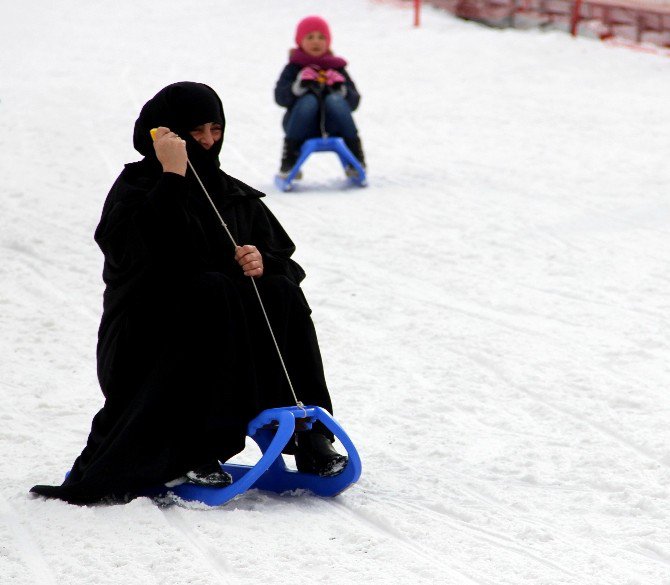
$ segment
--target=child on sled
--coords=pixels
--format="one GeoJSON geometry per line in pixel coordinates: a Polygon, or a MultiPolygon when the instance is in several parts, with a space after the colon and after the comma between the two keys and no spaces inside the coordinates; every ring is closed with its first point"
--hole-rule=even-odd
{"type": "MultiPolygon", "coordinates": [[[[297,47],[290,50],[289,62],[282,71],[275,88],[275,100],[277,104],[287,109],[283,119],[285,136],[279,177],[286,178],[299,157],[301,146],[305,140],[326,134],[343,138],[346,145],[364,169],[365,160],[357,128],[353,120],[352,113],[359,105],[360,95],[346,69],[347,60],[333,54],[331,47],[331,34],[327,22],[319,16],[308,16],[298,23],[295,38],[297,47]]],[[[346,171],[350,176],[357,172],[350,166],[346,171]]]]}

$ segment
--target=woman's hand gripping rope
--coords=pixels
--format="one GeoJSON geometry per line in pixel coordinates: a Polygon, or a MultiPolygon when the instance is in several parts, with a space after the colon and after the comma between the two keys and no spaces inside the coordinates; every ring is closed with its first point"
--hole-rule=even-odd
{"type": "MultiPolygon", "coordinates": [[[[239,246],[236,242],[205,187],[190,161],[186,158],[186,163],[193,173],[197,181],[235,249],[235,257],[247,276],[258,277],[263,274],[262,256],[255,246],[249,245],[239,246]]],[[[277,341],[255,281],[251,280],[255,292],[262,311],[289,386],[296,404],[299,408],[304,408],[303,403],[298,400],[277,341]]],[[[172,142],[178,140],[183,143],[184,152],[186,150],[184,141],[165,127],[150,129],[150,134],[155,144],[160,139],[165,140],[168,136],[172,142]]]]}
{"type": "Polygon", "coordinates": [[[260,252],[254,245],[244,245],[242,246],[237,246],[235,250],[235,259],[242,268],[245,275],[257,278],[263,275],[263,260],[260,252]]]}

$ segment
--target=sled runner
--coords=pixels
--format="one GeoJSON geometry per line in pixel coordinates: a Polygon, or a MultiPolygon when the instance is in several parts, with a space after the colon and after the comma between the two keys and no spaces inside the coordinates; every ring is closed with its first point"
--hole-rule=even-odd
{"type": "Polygon", "coordinates": [[[296,490],[308,490],[319,496],[330,497],[337,495],[357,481],[361,473],[361,461],[354,445],[344,430],[325,410],[315,406],[294,406],[265,410],[249,423],[247,433],[259,446],[263,454],[254,466],[231,464],[223,464],[222,469],[232,475],[234,481],[231,485],[221,488],[184,483],[170,487],[162,486],[142,495],[153,497],[173,497],[184,502],[199,502],[209,506],[220,506],[251,488],[280,493],[296,490]],[[318,419],[341,443],[348,455],[347,465],[338,475],[323,477],[314,474],[302,473],[288,469],[280,453],[296,430],[309,430],[318,419]]]}
{"type": "Polygon", "coordinates": [[[338,155],[344,169],[351,182],[361,187],[367,185],[366,175],[365,170],[347,146],[342,138],[336,137],[321,137],[306,140],[302,145],[299,156],[296,163],[287,176],[284,178],[279,175],[275,175],[275,183],[278,188],[283,191],[289,191],[292,187],[292,183],[300,171],[303,164],[310,155],[315,152],[334,152],[338,155]]]}

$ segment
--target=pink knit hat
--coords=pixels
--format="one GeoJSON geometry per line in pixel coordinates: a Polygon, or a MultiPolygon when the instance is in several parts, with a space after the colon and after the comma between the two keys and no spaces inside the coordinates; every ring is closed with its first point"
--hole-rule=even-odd
{"type": "Polygon", "coordinates": [[[330,48],[331,36],[328,24],[324,19],[318,16],[307,16],[298,23],[296,31],[295,40],[297,45],[300,46],[302,41],[309,33],[317,31],[322,33],[326,37],[327,48],[330,48]]]}

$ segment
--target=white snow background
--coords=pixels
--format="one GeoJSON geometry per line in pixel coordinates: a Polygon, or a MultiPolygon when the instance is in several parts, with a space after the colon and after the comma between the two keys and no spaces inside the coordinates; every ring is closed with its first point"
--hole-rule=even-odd
{"type": "Polygon", "coordinates": [[[332,583],[531,585],[670,585],[670,408],[668,132],[670,125],[670,59],[552,33],[492,30],[425,8],[420,29],[398,2],[235,0],[5,1],[0,17],[0,584],[24,585],[332,583]],[[314,313],[337,417],[358,446],[365,467],[360,482],[335,499],[250,492],[218,510],[162,508],[143,498],[126,505],[79,507],[27,495],[34,483],[58,483],[85,443],[92,417],[103,403],[95,375],[95,343],[101,308],[101,255],[92,238],[107,191],[125,163],[139,158],[132,148],[132,126],[143,103],[164,86],[179,79],[207,82],[222,96],[228,120],[222,156],[224,170],[268,193],[266,201],[298,245],[297,259],[309,272],[304,287],[314,313]],[[346,188],[334,154],[316,154],[307,162],[302,187],[285,195],[271,185],[280,158],[282,111],[271,96],[300,17],[319,12],[331,22],[335,51],[345,57],[364,99],[355,115],[368,157],[370,187],[346,188]]]}

